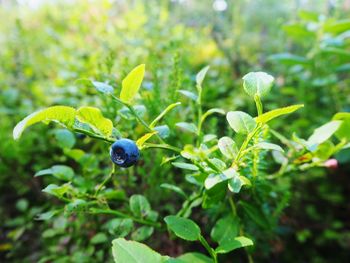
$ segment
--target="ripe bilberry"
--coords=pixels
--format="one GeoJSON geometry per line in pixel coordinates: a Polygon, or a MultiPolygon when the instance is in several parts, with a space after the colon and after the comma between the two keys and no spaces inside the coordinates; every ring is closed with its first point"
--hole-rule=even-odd
{"type": "Polygon", "coordinates": [[[129,139],[119,139],[112,144],[110,151],[111,160],[117,165],[124,168],[129,167],[135,164],[138,160],[140,156],[140,153],[138,148],[134,141],[133,141],[129,139]]]}

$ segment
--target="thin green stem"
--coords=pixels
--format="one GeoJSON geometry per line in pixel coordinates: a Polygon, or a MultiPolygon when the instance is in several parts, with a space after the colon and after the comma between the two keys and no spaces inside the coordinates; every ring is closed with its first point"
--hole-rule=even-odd
{"type": "Polygon", "coordinates": [[[203,246],[204,246],[212,258],[213,258],[214,262],[214,263],[218,263],[217,256],[217,255],[214,249],[210,247],[210,246],[203,236],[201,236],[200,235],[199,240],[203,246]]]}
{"type": "Polygon", "coordinates": [[[81,133],[93,138],[97,139],[102,140],[109,143],[113,143],[115,140],[111,138],[104,137],[99,135],[86,130],[81,129],[77,128],[74,128],[73,131],[76,132],[81,133]]]}
{"type": "Polygon", "coordinates": [[[100,192],[100,191],[104,186],[112,177],[115,171],[115,164],[113,164],[112,169],[111,171],[101,184],[99,185],[96,191],[94,196],[97,197],[99,192],[100,192]]]}
{"type": "Polygon", "coordinates": [[[263,106],[261,101],[260,96],[256,95],[255,94],[254,99],[256,105],[258,116],[260,116],[263,112],[263,106]]]}
{"type": "Polygon", "coordinates": [[[242,144],[231,166],[232,168],[235,164],[239,163],[238,162],[241,158],[243,154],[243,153],[247,147],[252,138],[257,134],[261,127],[260,125],[257,125],[251,133],[249,133],[245,140],[242,144]]]}
{"type": "MultiPolygon", "coordinates": [[[[110,96],[114,99],[114,100],[128,108],[133,116],[135,117],[140,124],[144,126],[147,131],[150,132],[154,131],[138,114],[135,110],[132,105],[129,104],[122,101],[118,98],[113,95],[110,96]]],[[[164,140],[158,135],[160,134],[155,134],[159,140],[160,142],[164,143],[164,140]]]]}

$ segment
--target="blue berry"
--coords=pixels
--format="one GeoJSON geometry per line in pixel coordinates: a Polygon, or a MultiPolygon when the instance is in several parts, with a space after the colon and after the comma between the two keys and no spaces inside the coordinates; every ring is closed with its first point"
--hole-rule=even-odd
{"type": "Polygon", "coordinates": [[[138,148],[134,141],[133,141],[129,139],[120,139],[118,140],[112,144],[110,151],[111,160],[117,165],[124,168],[129,167],[135,164],[138,160],[140,156],[140,153],[138,148]]]}

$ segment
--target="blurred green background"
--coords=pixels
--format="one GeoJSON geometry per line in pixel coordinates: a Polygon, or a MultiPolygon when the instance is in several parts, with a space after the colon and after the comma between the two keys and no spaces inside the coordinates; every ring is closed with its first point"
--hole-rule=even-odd
{"type": "MultiPolygon", "coordinates": [[[[87,181],[101,177],[108,170],[109,159],[107,146],[86,138],[73,137],[68,144],[60,139],[60,129],[53,126],[37,125],[16,142],[12,138],[12,130],[16,123],[29,113],[44,107],[60,104],[76,107],[87,105],[99,106],[107,117],[114,119],[115,114],[91,87],[84,86],[77,80],[87,78],[109,83],[119,89],[122,78],[138,64],[146,63],[146,77],[140,92],[149,115],[154,117],[170,103],[184,100],[177,91],[181,89],[195,90],[194,75],[207,64],[211,67],[205,82],[203,108],[219,107],[228,110],[243,110],[254,113],[253,105],[243,93],[241,77],[251,71],[265,71],[276,77],[276,84],[264,103],[266,110],[304,102],[305,108],[291,117],[274,123],[273,127],[290,137],[294,133],[302,137],[308,137],[315,128],[328,121],[339,111],[350,112],[350,1],[333,0],[163,0],[119,0],[59,1],[1,0],[0,6],[0,118],[0,262],[111,262],[109,236],[99,240],[91,238],[104,231],[103,219],[90,216],[78,215],[71,217],[60,216],[46,221],[38,220],[37,215],[59,205],[59,201],[45,195],[40,191],[51,179],[33,178],[35,172],[57,163],[70,164],[79,175],[89,174],[87,181]],[[79,162],[69,150],[74,145],[84,153],[84,160],[79,162]]],[[[268,237],[256,247],[256,262],[348,262],[350,245],[349,204],[350,178],[350,151],[346,150],[336,157],[340,166],[335,170],[314,169],[302,174],[296,174],[285,180],[285,184],[292,184],[289,205],[281,218],[280,227],[273,238],[268,237]]],[[[166,182],[182,184],[178,174],[169,167],[160,167],[162,153],[146,152],[143,157],[144,164],[138,169],[139,179],[130,176],[123,184],[129,193],[145,193],[153,205],[161,214],[172,212],[171,196],[155,185],[166,182]]],[[[162,252],[176,255],[184,249],[181,242],[175,245],[156,237],[148,243],[162,252]]],[[[221,136],[228,133],[224,119],[212,119],[205,129],[221,136]]],[[[115,119],[116,126],[131,138],[139,132],[125,118],[115,119]]],[[[179,113],[168,119],[169,125],[185,115],[179,113]]],[[[176,143],[175,128],[169,138],[176,143]]],[[[189,137],[181,135],[184,141],[192,141],[189,137]]]]}

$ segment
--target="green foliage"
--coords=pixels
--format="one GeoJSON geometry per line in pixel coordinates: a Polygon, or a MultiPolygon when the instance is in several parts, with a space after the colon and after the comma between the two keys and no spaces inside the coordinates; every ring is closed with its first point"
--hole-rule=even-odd
{"type": "Polygon", "coordinates": [[[0,4],[0,14],[7,18],[0,26],[2,39],[0,81],[2,89],[0,96],[1,140],[0,153],[0,218],[3,222],[0,240],[0,261],[9,262],[103,262],[266,262],[277,259],[284,262],[347,262],[349,230],[343,216],[348,212],[346,190],[350,140],[349,95],[349,22],[346,18],[348,10],[338,2],[327,5],[321,1],[287,3],[283,1],[227,1],[227,10],[219,11],[204,2],[165,1],[160,4],[152,0],[120,4],[109,1],[76,1],[72,3],[46,3],[35,8],[18,4],[0,4]],[[109,157],[109,146],[118,138],[128,138],[135,141],[141,152],[139,164],[126,169],[114,167],[109,157]],[[29,126],[31,131],[21,136],[29,126]],[[50,125],[33,125],[40,122],[50,125]]]}

